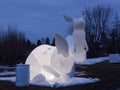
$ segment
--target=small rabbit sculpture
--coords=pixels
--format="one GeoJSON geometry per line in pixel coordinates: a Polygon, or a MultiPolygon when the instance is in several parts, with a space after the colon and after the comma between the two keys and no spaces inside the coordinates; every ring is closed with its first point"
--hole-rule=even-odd
{"type": "Polygon", "coordinates": [[[86,60],[86,53],[88,50],[89,49],[86,41],[85,30],[86,23],[84,19],[85,16],[83,16],[79,18],[75,18],[68,16],[64,15],[64,17],[66,20],[66,21],[74,23],[73,24],[73,31],[72,35],[67,36],[66,38],[70,49],[72,53],[76,59],[75,58],[75,62],[82,62],[86,60]],[[72,43],[69,42],[73,41],[72,42],[72,43]]]}

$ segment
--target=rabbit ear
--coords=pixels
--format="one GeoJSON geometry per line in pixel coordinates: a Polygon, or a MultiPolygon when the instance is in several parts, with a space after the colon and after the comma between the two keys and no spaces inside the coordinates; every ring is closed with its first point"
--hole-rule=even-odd
{"type": "Polygon", "coordinates": [[[83,15],[79,18],[81,18],[85,20],[86,16],[87,15],[83,15]]]}
{"type": "Polygon", "coordinates": [[[84,15],[81,17],[85,18],[88,16],[84,15]]]}
{"type": "Polygon", "coordinates": [[[64,15],[63,15],[66,21],[71,22],[75,21],[74,20],[74,18],[70,16],[64,15]]]}
{"type": "Polygon", "coordinates": [[[63,56],[68,57],[69,55],[69,49],[68,44],[66,40],[67,39],[65,39],[60,35],[59,34],[55,34],[55,42],[57,50],[58,55],[59,54],[62,54],[63,56]]]}

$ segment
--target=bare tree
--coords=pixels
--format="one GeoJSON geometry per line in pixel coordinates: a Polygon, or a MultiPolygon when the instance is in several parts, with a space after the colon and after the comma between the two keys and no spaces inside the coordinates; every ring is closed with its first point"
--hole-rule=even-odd
{"type": "Polygon", "coordinates": [[[93,39],[91,41],[96,42],[100,42],[103,34],[105,31],[106,30],[108,30],[108,24],[109,24],[112,13],[112,9],[108,6],[96,5],[98,6],[96,6],[92,8],[85,8],[85,11],[84,9],[83,14],[87,15],[86,16],[87,25],[86,29],[87,31],[86,32],[88,37],[92,37],[92,38],[88,38],[89,42],[90,40],[91,39],[93,39]]]}
{"type": "Polygon", "coordinates": [[[117,13],[116,13],[114,18],[113,25],[113,29],[112,29],[110,34],[111,38],[111,44],[110,48],[113,49],[111,51],[112,53],[116,53],[120,52],[120,20],[117,13]]]}
{"type": "Polygon", "coordinates": [[[98,6],[93,6],[95,7],[91,8],[88,7],[83,10],[83,14],[86,15],[86,23],[87,21],[86,25],[87,23],[86,28],[86,36],[88,44],[90,49],[88,53],[88,57],[97,57],[101,55],[101,46],[103,49],[103,43],[102,41],[104,37],[104,40],[106,35],[106,31],[108,31],[110,27],[110,25],[109,27],[111,21],[112,9],[108,6],[96,5],[98,6]]]}

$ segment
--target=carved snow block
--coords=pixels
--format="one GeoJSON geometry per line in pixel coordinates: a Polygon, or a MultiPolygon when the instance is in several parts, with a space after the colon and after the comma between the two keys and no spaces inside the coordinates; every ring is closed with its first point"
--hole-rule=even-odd
{"type": "Polygon", "coordinates": [[[17,64],[16,69],[16,86],[20,87],[29,86],[29,65],[27,64],[17,64]]]}
{"type": "Polygon", "coordinates": [[[120,55],[118,54],[110,54],[109,56],[110,62],[120,62],[120,55]]]}

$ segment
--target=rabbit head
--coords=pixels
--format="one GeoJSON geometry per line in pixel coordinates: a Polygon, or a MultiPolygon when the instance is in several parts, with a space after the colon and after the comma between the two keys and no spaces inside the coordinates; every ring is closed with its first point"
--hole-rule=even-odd
{"type": "Polygon", "coordinates": [[[80,17],[81,18],[74,18],[70,16],[64,15],[65,20],[69,22],[72,22],[73,23],[73,27],[76,31],[77,30],[85,29],[86,23],[84,19],[85,17],[85,15],[80,17]]]}

